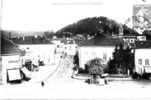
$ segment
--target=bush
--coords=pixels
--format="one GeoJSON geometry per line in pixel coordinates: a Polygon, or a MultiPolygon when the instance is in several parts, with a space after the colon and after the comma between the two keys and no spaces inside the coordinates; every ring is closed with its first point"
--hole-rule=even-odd
{"type": "Polygon", "coordinates": [[[98,58],[95,58],[95,59],[88,61],[88,63],[86,65],[86,72],[87,70],[89,74],[92,75],[100,75],[104,73],[105,65],[103,65],[103,60],[98,58]]]}

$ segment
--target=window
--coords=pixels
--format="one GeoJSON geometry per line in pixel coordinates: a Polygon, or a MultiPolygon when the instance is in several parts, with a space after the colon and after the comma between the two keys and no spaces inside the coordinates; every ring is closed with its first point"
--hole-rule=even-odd
{"type": "Polygon", "coordinates": [[[142,65],[142,59],[138,59],[138,64],[141,65],[142,65]]]}
{"type": "Polygon", "coordinates": [[[149,65],[149,59],[145,59],[145,65],[149,65]]]}
{"type": "Polygon", "coordinates": [[[103,58],[106,62],[107,58],[107,54],[104,53],[103,56],[103,58]]]}
{"type": "Polygon", "coordinates": [[[132,39],[131,38],[130,43],[134,43],[135,41],[136,40],[132,39]]]}

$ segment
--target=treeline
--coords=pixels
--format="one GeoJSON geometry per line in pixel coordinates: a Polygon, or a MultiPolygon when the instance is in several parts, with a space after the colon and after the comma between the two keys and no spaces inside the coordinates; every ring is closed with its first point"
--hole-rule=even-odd
{"type": "Polygon", "coordinates": [[[12,38],[11,39],[14,43],[19,44],[46,44],[50,43],[45,37],[37,36],[38,37],[32,36],[26,36],[26,37],[12,38]]]}
{"type": "Polygon", "coordinates": [[[31,36],[33,35],[27,36],[29,35],[25,36],[22,36],[18,35],[18,36],[14,33],[5,31],[3,31],[5,30],[1,31],[1,37],[5,38],[9,40],[12,40],[14,43],[19,44],[43,44],[50,43],[48,39],[45,35],[40,35],[42,36],[38,35],[35,35],[31,36]],[[16,36],[13,35],[15,34],[16,36]]]}

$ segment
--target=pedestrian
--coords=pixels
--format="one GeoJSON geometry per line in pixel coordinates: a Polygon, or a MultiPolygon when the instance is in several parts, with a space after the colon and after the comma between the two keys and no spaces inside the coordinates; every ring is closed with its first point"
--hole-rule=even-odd
{"type": "Polygon", "coordinates": [[[104,83],[107,84],[108,84],[107,80],[105,78],[104,83]]]}
{"type": "Polygon", "coordinates": [[[43,80],[41,83],[42,88],[43,87],[44,87],[45,84],[43,80]]]}

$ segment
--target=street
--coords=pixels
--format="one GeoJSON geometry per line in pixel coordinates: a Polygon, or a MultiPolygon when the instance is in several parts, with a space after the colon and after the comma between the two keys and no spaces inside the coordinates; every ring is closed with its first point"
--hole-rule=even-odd
{"type": "Polygon", "coordinates": [[[151,88],[151,80],[147,80],[127,81],[109,81],[107,85],[100,85],[88,84],[83,81],[85,80],[81,80],[73,79],[70,77],[72,72],[71,64],[69,57],[64,59],[61,59],[60,62],[59,66],[57,70],[55,69],[58,67],[56,66],[46,67],[42,67],[39,72],[35,73],[34,80],[32,80],[28,82],[24,82],[21,84],[8,84],[0,85],[0,93],[4,95],[0,95],[0,99],[27,99],[34,99],[38,98],[49,99],[47,98],[54,99],[73,99],[71,98],[78,99],[127,99],[131,99],[131,98],[139,100],[143,99],[147,99],[151,98],[150,92],[151,88]],[[42,80],[44,81],[44,86],[40,85],[42,80]],[[51,76],[50,77],[51,73],[55,70],[56,70],[56,72],[51,76]],[[65,76],[63,78],[62,74],[63,75],[65,76]]]}
{"type": "Polygon", "coordinates": [[[8,84],[0,87],[1,92],[6,94],[0,96],[0,98],[15,98],[13,99],[20,98],[46,98],[59,99],[64,98],[68,99],[73,98],[78,99],[82,98],[87,99],[92,99],[92,98],[96,99],[101,98],[110,99],[115,98],[113,99],[120,98],[151,98],[150,92],[151,88],[151,86],[150,81],[141,82],[131,81],[118,81],[110,82],[106,85],[90,85],[83,82],[85,81],[71,79],[69,82],[69,80],[67,81],[59,80],[58,81],[46,82],[43,88],[40,83],[34,83],[36,84],[30,83],[20,84],[12,85],[8,84]]]}

